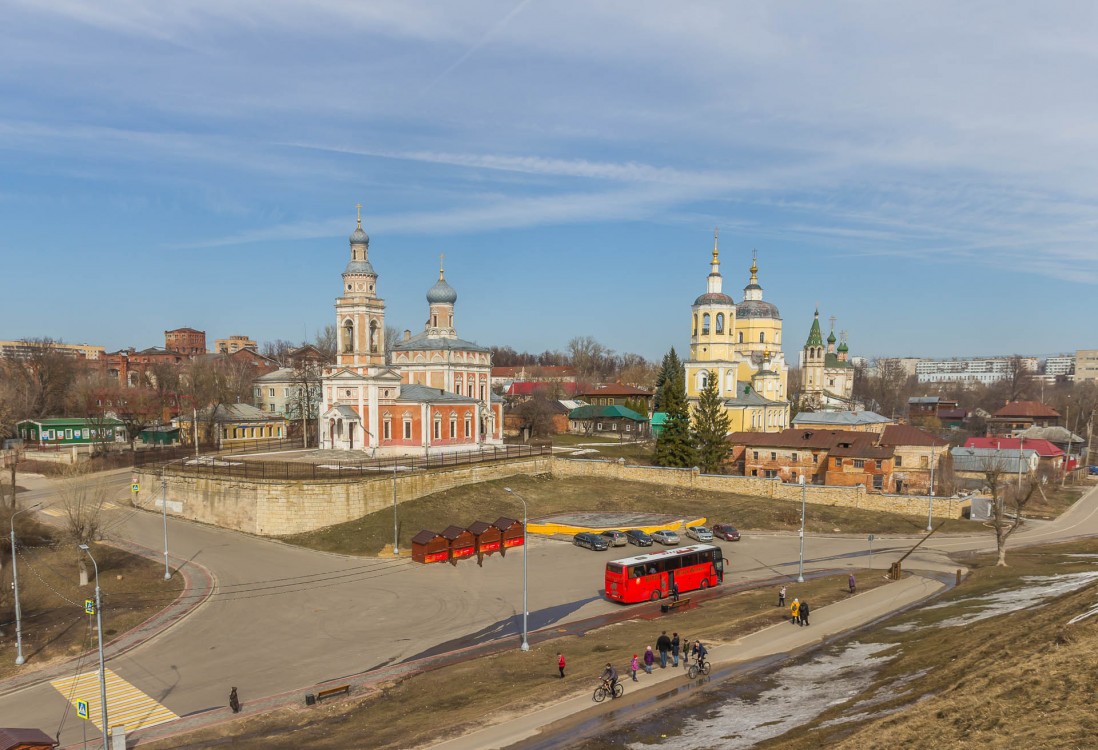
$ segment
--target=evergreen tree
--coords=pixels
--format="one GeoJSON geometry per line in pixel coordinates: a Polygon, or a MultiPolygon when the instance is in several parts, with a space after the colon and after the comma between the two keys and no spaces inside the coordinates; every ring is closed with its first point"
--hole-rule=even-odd
{"type": "Polygon", "coordinates": [[[724,407],[724,403],[718,392],[716,374],[711,371],[708,375],[706,385],[700,395],[698,407],[694,414],[694,431],[698,457],[698,464],[702,471],[708,473],[717,473],[732,450],[726,438],[730,425],[730,418],[724,407]]]}
{"type": "Polygon", "coordinates": [[[661,466],[681,468],[689,468],[696,465],[697,457],[693,437],[691,433],[691,423],[685,387],[685,374],[680,364],[677,372],[669,373],[662,387],[661,410],[667,415],[662,432],[656,442],[654,459],[656,464],[661,466]]]}
{"type": "Polygon", "coordinates": [[[678,358],[673,346],[670,351],[663,357],[661,368],[656,380],[655,387],[656,393],[653,406],[653,411],[662,411],[664,385],[670,377],[683,371],[682,364],[678,358]]]}

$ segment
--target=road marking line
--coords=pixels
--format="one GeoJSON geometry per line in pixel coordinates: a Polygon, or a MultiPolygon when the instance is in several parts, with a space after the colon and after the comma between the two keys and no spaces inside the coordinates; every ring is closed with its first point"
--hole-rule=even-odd
{"type": "MultiPolygon", "coordinates": [[[[174,713],[111,670],[106,669],[106,682],[108,721],[112,726],[125,725],[127,732],[164,723],[179,718],[174,713]]],[[[64,697],[74,703],[80,699],[89,703],[89,718],[102,732],[101,721],[99,674],[97,670],[72,677],[58,678],[50,683],[64,697]]]]}

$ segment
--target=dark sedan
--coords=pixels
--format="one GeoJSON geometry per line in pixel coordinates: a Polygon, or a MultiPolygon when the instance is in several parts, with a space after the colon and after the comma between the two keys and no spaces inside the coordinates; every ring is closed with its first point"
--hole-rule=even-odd
{"type": "Polygon", "coordinates": [[[573,540],[574,545],[587,548],[593,551],[606,551],[609,547],[608,540],[596,534],[587,532],[582,532],[574,535],[573,540]]]}
{"type": "Polygon", "coordinates": [[[642,530],[634,529],[626,531],[627,541],[631,544],[643,547],[652,546],[653,540],[651,536],[642,530]]]}
{"type": "Polygon", "coordinates": [[[740,534],[736,528],[727,524],[715,524],[710,528],[714,537],[728,541],[740,541],[740,534]]]}

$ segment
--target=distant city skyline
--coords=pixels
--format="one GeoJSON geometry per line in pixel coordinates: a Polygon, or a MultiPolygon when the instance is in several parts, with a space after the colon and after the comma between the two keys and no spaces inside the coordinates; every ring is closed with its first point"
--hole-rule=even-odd
{"type": "Polygon", "coordinates": [[[778,7],[699,2],[685,10],[660,3],[406,2],[279,4],[201,0],[155,6],[18,0],[6,9],[0,49],[0,339],[46,336],[119,348],[161,346],[165,329],[193,326],[214,339],[242,333],[258,340],[309,338],[330,322],[359,201],[390,326],[421,331],[441,252],[457,293],[456,327],[466,340],[530,351],[565,348],[573,336],[590,335],[611,348],[657,360],[671,347],[688,350],[690,304],[705,288],[714,226],[719,226],[724,289],[739,301],[756,250],[761,285],[784,319],[783,352],[795,365],[818,303],[822,325],[834,314],[854,357],[1045,355],[1098,347],[1083,313],[1098,284],[1096,161],[1098,101],[1088,96],[1098,65],[1090,52],[1098,21],[1083,2],[1060,5],[1037,24],[1026,6],[987,9],[942,3],[778,7]]]}

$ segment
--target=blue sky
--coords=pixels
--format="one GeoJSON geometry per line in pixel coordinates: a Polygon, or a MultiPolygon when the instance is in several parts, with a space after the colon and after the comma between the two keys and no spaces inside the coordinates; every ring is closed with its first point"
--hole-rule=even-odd
{"type": "Polygon", "coordinates": [[[1088,315],[1098,280],[1098,101],[1097,10],[1091,3],[933,2],[763,3],[533,0],[490,2],[208,0],[83,2],[78,0],[8,0],[0,15],[0,337],[44,336],[118,347],[161,345],[166,327],[206,329],[209,340],[234,334],[297,340],[329,323],[359,201],[390,324],[418,331],[426,318],[425,292],[436,279],[440,252],[458,294],[457,327],[464,338],[523,349],[563,348],[577,334],[654,358],[687,344],[689,305],[704,290],[714,225],[720,225],[725,289],[740,300],[753,248],[758,250],[764,294],[783,311],[787,355],[795,362],[816,305],[847,331],[854,355],[1042,354],[1098,346],[1088,315]]]}

